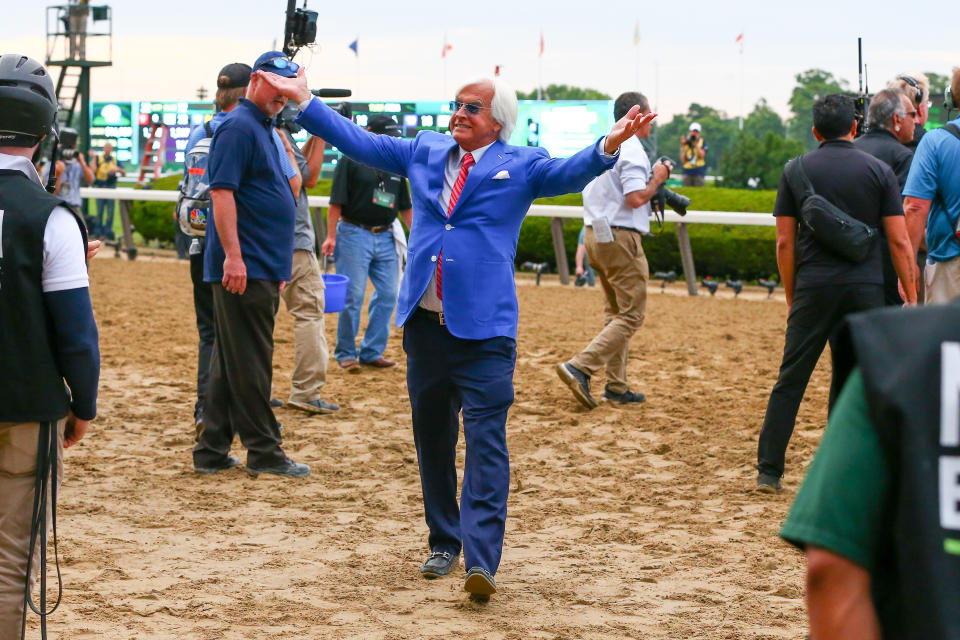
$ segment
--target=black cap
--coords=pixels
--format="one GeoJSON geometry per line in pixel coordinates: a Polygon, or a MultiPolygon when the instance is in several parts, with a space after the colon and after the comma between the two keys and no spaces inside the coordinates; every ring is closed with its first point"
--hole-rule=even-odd
{"type": "Polygon", "coordinates": [[[217,85],[219,89],[227,89],[240,88],[248,86],[252,72],[251,66],[243,63],[231,63],[222,68],[218,76],[217,85]]]}
{"type": "Polygon", "coordinates": [[[394,137],[401,137],[401,133],[400,128],[396,121],[390,116],[383,114],[373,114],[368,117],[367,125],[371,132],[378,134],[385,134],[394,137]]]}

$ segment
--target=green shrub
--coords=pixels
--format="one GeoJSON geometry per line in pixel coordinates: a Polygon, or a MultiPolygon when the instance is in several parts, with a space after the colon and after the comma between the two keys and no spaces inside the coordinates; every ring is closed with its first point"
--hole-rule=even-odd
{"type": "MultiPolygon", "coordinates": [[[[174,243],[175,227],[173,216],[175,204],[171,202],[157,202],[133,201],[130,207],[130,216],[133,227],[146,241],[157,241],[164,244],[170,244],[174,243]]],[[[151,180],[148,187],[155,190],[176,190],[181,176],[177,174],[151,180]]]]}

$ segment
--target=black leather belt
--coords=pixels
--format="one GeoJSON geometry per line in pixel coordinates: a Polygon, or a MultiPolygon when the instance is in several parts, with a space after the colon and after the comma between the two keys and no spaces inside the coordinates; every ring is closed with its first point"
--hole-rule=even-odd
{"type": "Polygon", "coordinates": [[[642,233],[637,229],[624,226],[611,225],[610,228],[613,229],[628,231],[638,233],[642,233]]]}
{"type": "Polygon", "coordinates": [[[368,225],[353,221],[341,216],[341,220],[346,223],[355,226],[360,227],[369,231],[372,233],[377,234],[390,230],[391,225],[382,225],[374,226],[368,225]]]}
{"type": "Polygon", "coordinates": [[[418,306],[416,312],[417,314],[438,324],[443,326],[447,325],[446,324],[443,312],[435,312],[418,306]]]}

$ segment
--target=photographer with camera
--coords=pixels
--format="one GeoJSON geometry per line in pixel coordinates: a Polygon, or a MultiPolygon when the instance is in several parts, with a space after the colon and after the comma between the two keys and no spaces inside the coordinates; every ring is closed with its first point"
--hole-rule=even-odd
{"type": "Polygon", "coordinates": [[[701,124],[694,122],[690,125],[687,135],[681,138],[681,157],[683,181],[683,186],[704,186],[705,181],[706,165],[705,158],[708,148],[701,134],[701,124]]]}
{"type": "Polygon", "coordinates": [[[87,163],[83,155],[77,148],[78,134],[75,129],[64,127],[59,134],[58,156],[55,166],[55,174],[56,180],[54,194],[62,198],[79,212],[87,225],[88,229],[95,229],[96,225],[94,217],[88,215],[83,205],[83,200],[80,195],[80,189],[82,184],[90,185],[94,180],[94,173],[87,163]]]}
{"type": "MultiPolygon", "coordinates": [[[[786,452],[804,392],[825,345],[847,314],[884,306],[882,255],[877,243],[884,238],[879,232],[881,225],[909,305],[916,304],[916,288],[899,187],[895,176],[887,164],[853,147],[857,126],[853,99],[836,93],[818,99],[813,108],[813,134],[821,143],[819,148],[788,163],[780,180],[775,208],[777,235],[777,260],[789,310],[782,363],[777,381],[770,396],[758,444],[758,490],[780,492],[786,452]],[[830,222],[851,232],[837,232],[830,222]]],[[[830,395],[831,405],[838,392],[835,379],[830,395]]]]}
{"type": "MultiPolygon", "coordinates": [[[[98,188],[111,189],[116,189],[118,175],[126,176],[125,169],[113,153],[114,148],[112,143],[108,142],[104,145],[102,154],[94,156],[91,152],[92,171],[95,175],[94,186],[98,188]]],[[[113,223],[116,202],[112,199],[104,198],[97,198],[96,203],[97,212],[96,216],[97,224],[92,235],[102,236],[108,240],[114,240],[113,223]]]]}
{"type": "MultiPolygon", "coordinates": [[[[652,167],[640,140],[649,136],[652,125],[649,121],[621,144],[619,156],[614,167],[589,183],[583,192],[586,253],[600,280],[606,299],[604,328],[583,351],[570,360],[557,366],[558,375],[570,388],[577,400],[589,410],[599,405],[590,392],[590,378],[605,367],[607,380],[602,399],[618,404],[633,404],[645,401],[644,394],[630,391],[626,371],[629,342],[644,320],[649,269],[641,241],[642,235],[650,230],[651,200],[668,178],[674,166],[668,161],[660,160],[652,167]]],[[[619,95],[614,104],[614,118],[618,121],[635,106],[639,106],[641,115],[650,113],[648,99],[640,92],[627,92],[619,95]]]]}

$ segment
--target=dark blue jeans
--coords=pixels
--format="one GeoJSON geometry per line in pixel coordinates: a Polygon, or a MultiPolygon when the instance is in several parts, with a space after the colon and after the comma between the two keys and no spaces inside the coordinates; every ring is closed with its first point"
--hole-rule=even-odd
{"type": "MultiPolygon", "coordinates": [[[[93,235],[105,237],[110,240],[114,240],[113,224],[115,211],[115,200],[111,199],[96,199],[96,205],[97,213],[95,229],[93,231],[93,235]]],[[[105,182],[98,181],[94,181],[94,187],[99,188],[115,188],[115,184],[111,185],[105,182]]]]}
{"type": "Polygon", "coordinates": [[[429,539],[430,550],[458,553],[462,547],[466,568],[481,567],[492,573],[497,572],[502,552],[510,474],[505,428],[508,410],[514,401],[513,376],[516,359],[516,343],[512,338],[498,337],[482,340],[468,340],[455,337],[445,327],[418,310],[405,324],[403,342],[407,357],[407,378],[429,539]],[[459,415],[462,411],[466,447],[465,465],[459,509],[457,502],[456,450],[459,432],[459,415]]]}

